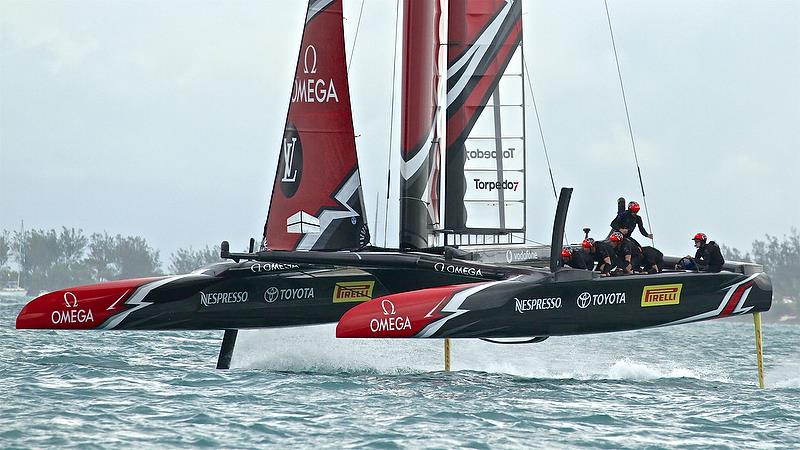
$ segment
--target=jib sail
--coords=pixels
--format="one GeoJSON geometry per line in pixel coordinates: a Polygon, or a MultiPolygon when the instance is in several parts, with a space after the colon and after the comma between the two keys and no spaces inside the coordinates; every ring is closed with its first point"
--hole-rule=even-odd
{"type": "Polygon", "coordinates": [[[291,96],[272,193],[269,211],[264,230],[264,247],[277,250],[321,250],[354,249],[364,246],[369,240],[364,213],[364,204],[356,152],[346,65],[343,29],[342,0],[311,0],[308,7],[291,96]]]}
{"type": "Polygon", "coordinates": [[[471,235],[495,235],[494,240],[485,243],[515,243],[524,241],[525,213],[524,87],[521,43],[522,35],[521,0],[450,0],[448,24],[447,104],[445,168],[446,179],[445,196],[445,227],[457,234],[450,240],[455,244],[472,243],[471,235]]]}

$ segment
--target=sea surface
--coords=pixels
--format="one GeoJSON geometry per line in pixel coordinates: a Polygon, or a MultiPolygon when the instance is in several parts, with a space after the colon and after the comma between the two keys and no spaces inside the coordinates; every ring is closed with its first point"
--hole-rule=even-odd
{"type": "Polygon", "coordinates": [[[800,448],[800,326],[764,324],[764,342],[767,390],[758,390],[752,322],[721,321],[615,334],[555,338],[533,345],[495,345],[473,340],[453,340],[452,373],[443,372],[442,341],[335,340],[333,325],[241,333],[230,371],[214,370],[222,332],[83,332],[14,330],[14,321],[25,300],[0,299],[0,448],[163,448],[210,447],[243,448],[662,448],[800,448]]]}

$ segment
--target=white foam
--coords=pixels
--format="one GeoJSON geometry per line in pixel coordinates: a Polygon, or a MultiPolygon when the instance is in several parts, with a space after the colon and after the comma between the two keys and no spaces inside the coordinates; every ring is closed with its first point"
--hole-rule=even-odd
{"type": "Polygon", "coordinates": [[[390,373],[428,371],[437,370],[437,363],[441,356],[441,350],[435,344],[440,341],[411,340],[347,339],[335,339],[335,324],[280,329],[240,331],[232,362],[232,366],[247,368],[266,368],[279,371],[335,373],[342,372],[390,373]]]}
{"type": "Polygon", "coordinates": [[[661,367],[625,360],[617,361],[608,371],[608,375],[612,379],[649,380],[664,378],[702,378],[690,369],[679,367],[661,367]]]}
{"type": "Polygon", "coordinates": [[[783,361],[778,365],[771,367],[768,366],[765,370],[765,388],[800,388],[800,358],[798,358],[793,361],[783,361]]]}
{"type": "MultiPolygon", "coordinates": [[[[281,329],[240,331],[232,366],[243,368],[263,368],[280,371],[334,373],[346,372],[390,374],[439,371],[443,370],[443,341],[422,339],[395,340],[381,339],[335,339],[335,324],[281,329]]],[[[607,336],[596,338],[578,336],[554,338],[539,344],[523,345],[497,345],[473,339],[452,339],[452,369],[499,373],[531,378],[556,379],[574,379],[649,380],[684,377],[720,381],[728,381],[712,372],[704,373],[697,369],[693,370],[673,361],[651,361],[629,359],[626,346],[607,336]]]]}

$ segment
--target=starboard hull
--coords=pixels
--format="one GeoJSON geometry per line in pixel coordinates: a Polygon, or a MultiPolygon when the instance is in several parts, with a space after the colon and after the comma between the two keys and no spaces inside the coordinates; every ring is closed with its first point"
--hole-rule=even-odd
{"type": "Polygon", "coordinates": [[[763,273],[748,275],[726,272],[713,274],[703,273],[672,272],[659,274],[577,280],[559,282],[553,279],[530,281],[521,276],[515,279],[402,293],[379,298],[348,311],[338,323],[337,337],[366,338],[502,338],[572,335],[621,331],[685,323],[770,310],[772,291],[770,279],[763,273]]]}

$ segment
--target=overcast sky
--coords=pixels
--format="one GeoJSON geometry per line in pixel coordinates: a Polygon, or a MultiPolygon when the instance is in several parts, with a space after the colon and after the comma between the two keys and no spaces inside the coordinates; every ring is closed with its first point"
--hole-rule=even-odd
{"type": "MultiPolygon", "coordinates": [[[[260,237],[266,214],[305,11],[304,1],[80,1],[0,0],[0,229],[16,229],[23,218],[27,227],[48,229],[62,226],[143,236],[166,257],[178,247],[213,245],[226,238],[241,249],[250,236],[260,237]]],[[[668,254],[685,254],[691,250],[690,236],[700,230],[723,244],[746,248],[765,233],[781,235],[800,225],[800,36],[800,2],[793,0],[658,1],[609,0],[612,19],[656,244],[668,254]]],[[[554,2],[524,1],[524,48],[557,185],[575,187],[566,234],[574,242],[585,225],[606,234],[619,196],[642,200],[602,0],[554,2]]],[[[345,1],[345,9],[355,126],[370,226],[382,245],[389,133],[395,1],[366,0],[358,38],[352,46],[361,0],[345,1]],[[382,210],[375,225],[376,205],[382,210]]],[[[548,243],[555,204],[535,120],[529,120],[527,132],[529,237],[548,243]]],[[[396,214],[390,214],[388,244],[397,244],[396,214]]],[[[395,185],[389,211],[397,210],[395,185]]]]}

